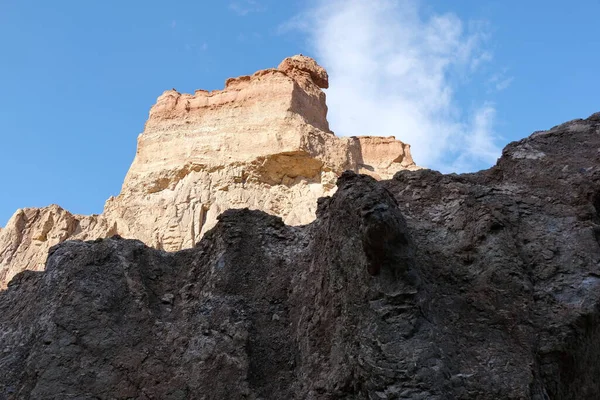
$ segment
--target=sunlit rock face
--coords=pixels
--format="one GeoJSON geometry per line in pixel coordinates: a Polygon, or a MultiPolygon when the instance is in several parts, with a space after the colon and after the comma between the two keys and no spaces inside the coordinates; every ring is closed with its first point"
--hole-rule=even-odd
{"type": "Polygon", "coordinates": [[[14,275],[26,269],[35,270],[43,270],[48,250],[55,244],[71,239],[87,240],[102,237],[111,236],[117,233],[114,223],[111,227],[103,216],[96,215],[88,216],[75,215],[55,205],[42,208],[27,208],[18,210],[11,218],[4,229],[0,229],[0,289],[5,288],[7,284],[14,275]]]}
{"type": "Polygon", "coordinates": [[[57,206],[40,209],[19,210],[0,233],[0,289],[17,273],[25,269],[42,270],[50,246],[69,239],[92,239],[114,235],[138,239],[155,248],[171,251],[192,247],[216,222],[217,215],[228,209],[248,207],[279,216],[289,225],[302,225],[314,220],[318,197],[334,194],[336,178],[346,169],[367,174],[379,179],[388,179],[401,169],[418,169],[410,154],[410,146],[392,137],[336,137],[328,127],[325,93],[320,89],[328,87],[328,73],[311,58],[299,55],[285,59],[277,68],[262,70],[251,75],[228,79],[223,90],[211,91],[198,90],[192,95],[170,90],[163,93],[152,108],[143,133],[139,135],[137,152],[119,195],[107,200],[103,215],[89,216],[73,215],[57,206]]]}

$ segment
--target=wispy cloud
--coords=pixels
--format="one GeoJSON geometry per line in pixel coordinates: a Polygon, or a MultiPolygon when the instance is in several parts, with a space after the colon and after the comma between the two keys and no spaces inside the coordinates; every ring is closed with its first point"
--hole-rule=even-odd
{"type": "Polygon", "coordinates": [[[491,52],[487,51],[483,51],[479,54],[474,56],[473,57],[470,64],[471,70],[472,71],[476,71],[481,65],[492,61],[493,59],[493,55],[491,52]]]}
{"type": "Polygon", "coordinates": [[[471,171],[475,165],[485,162],[490,164],[495,161],[499,154],[499,149],[495,144],[496,139],[494,131],[494,123],[496,115],[496,111],[492,103],[486,103],[475,111],[472,115],[468,125],[469,129],[467,141],[462,144],[467,148],[462,148],[453,161],[449,169],[453,171],[471,171]]]}
{"type": "Polygon", "coordinates": [[[240,16],[245,16],[250,13],[257,12],[261,12],[266,10],[266,6],[263,5],[259,2],[255,0],[240,0],[238,1],[233,1],[229,3],[229,9],[231,10],[240,16]]]}
{"type": "Polygon", "coordinates": [[[426,14],[418,0],[316,0],[314,8],[286,23],[280,30],[299,29],[306,32],[318,61],[326,67],[330,75],[330,88],[327,93],[330,125],[339,135],[393,135],[411,145],[415,161],[420,165],[448,172],[462,172],[490,166],[500,154],[494,127],[496,111],[492,103],[485,103],[468,110],[458,101],[457,93],[464,76],[471,74],[494,57],[484,46],[488,36],[484,24],[466,23],[453,14],[426,14]]]}
{"type": "Polygon", "coordinates": [[[502,91],[508,88],[514,80],[513,76],[507,76],[507,71],[506,69],[501,72],[496,73],[489,78],[488,84],[492,86],[496,91],[502,91]]]}

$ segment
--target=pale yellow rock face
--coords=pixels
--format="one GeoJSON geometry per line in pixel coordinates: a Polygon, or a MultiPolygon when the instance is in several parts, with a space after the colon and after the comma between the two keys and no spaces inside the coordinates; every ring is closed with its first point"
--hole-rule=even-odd
{"type": "Polygon", "coordinates": [[[73,239],[88,240],[115,235],[114,226],[110,226],[102,216],[95,215],[89,216],[74,215],[56,205],[52,205],[44,208],[33,208],[19,209],[11,218],[4,229],[0,230],[0,289],[5,288],[7,284],[14,275],[26,269],[39,271],[43,270],[48,250],[54,245],[64,241],[73,239]]]}
{"type": "Polygon", "coordinates": [[[118,235],[141,240],[151,246],[169,251],[192,247],[216,222],[217,215],[228,209],[248,207],[281,216],[288,225],[307,224],[314,219],[318,198],[333,194],[337,177],[346,169],[368,174],[378,179],[389,179],[400,169],[418,169],[410,156],[410,146],[391,137],[336,137],[329,129],[325,96],[321,88],[328,88],[327,72],[309,57],[295,56],[283,61],[278,68],[259,71],[252,75],[229,79],[224,90],[210,92],[199,90],[193,95],[170,90],[162,94],[152,108],[143,133],[139,135],[137,153],[118,196],[107,200],[103,215],[89,217],[73,215],[57,206],[19,210],[0,233],[0,289],[16,274],[25,269],[42,270],[50,247],[65,240],[76,239],[86,240],[118,235]]]}

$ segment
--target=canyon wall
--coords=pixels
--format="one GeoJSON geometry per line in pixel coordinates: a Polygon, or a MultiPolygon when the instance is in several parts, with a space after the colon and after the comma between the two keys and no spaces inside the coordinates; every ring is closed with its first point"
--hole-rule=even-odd
{"type": "Polygon", "coordinates": [[[115,237],[87,242],[71,241],[52,247],[44,272],[23,271],[0,294],[0,399],[168,399],[172,400],[269,399],[327,400],[333,399],[482,400],[598,400],[600,385],[600,112],[587,119],[573,121],[508,145],[494,168],[473,174],[445,175],[430,170],[400,171],[387,181],[345,171],[338,179],[336,194],[319,200],[316,220],[306,226],[286,226],[280,217],[253,210],[228,210],[194,248],[175,252],[158,251],[138,241],[115,237]]]}

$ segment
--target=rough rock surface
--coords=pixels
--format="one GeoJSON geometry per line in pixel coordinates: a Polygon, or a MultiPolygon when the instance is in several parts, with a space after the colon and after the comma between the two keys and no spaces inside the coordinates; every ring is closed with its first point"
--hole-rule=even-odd
{"type": "Polygon", "coordinates": [[[600,390],[600,129],[600,112],[585,120],[574,121],[508,145],[496,167],[475,174],[444,175],[428,170],[398,172],[391,180],[379,182],[368,176],[347,172],[339,178],[335,195],[319,200],[316,222],[301,227],[286,226],[280,218],[259,211],[231,210],[219,216],[219,223],[192,249],[169,253],[116,237],[91,242],[71,241],[52,247],[44,272],[22,271],[0,295],[0,398],[13,399],[342,399],[599,399],[600,390]]]}
{"type": "Polygon", "coordinates": [[[49,249],[56,244],[69,239],[86,240],[115,235],[117,233],[114,224],[110,226],[102,216],[95,215],[89,216],[74,215],[56,205],[52,205],[44,208],[28,208],[18,210],[12,217],[5,228],[0,231],[0,289],[4,289],[9,280],[16,274],[26,269],[35,270],[43,270],[49,249]]]}
{"type": "Polygon", "coordinates": [[[314,220],[317,198],[334,193],[336,179],[345,170],[367,173],[379,179],[391,178],[399,169],[417,169],[410,155],[410,146],[391,137],[336,137],[329,129],[325,96],[321,89],[328,86],[327,72],[308,56],[294,56],[283,61],[278,68],[259,71],[252,75],[228,79],[224,90],[210,92],[199,90],[194,94],[182,94],[174,90],[166,91],[152,108],[143,133],[139,136],[137,152],[119,195],[108,200],[102,215],[89,217],[72,215],[55,206],[43,209],[19,210],[0,234],[0,289],[16,274],[24,269],[41,270],[49,247],[67,239],[93,239],[118,234],[124,237],[138,239],[155,248],[171,251],[192,247],[216,222],[217,215],[228,209],[249,207],[280,216],[287,224],[298,225],[314,220]],[[51,231],[42,241],[32,232],[51,231]]]}

